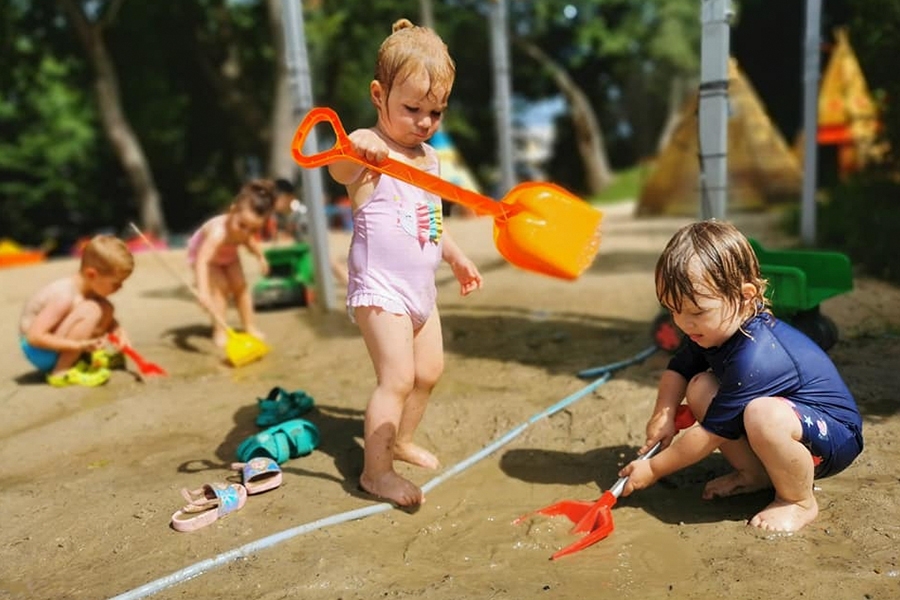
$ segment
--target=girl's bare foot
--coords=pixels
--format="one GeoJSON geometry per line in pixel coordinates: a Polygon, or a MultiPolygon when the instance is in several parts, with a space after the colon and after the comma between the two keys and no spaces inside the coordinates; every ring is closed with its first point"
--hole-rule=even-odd
{"type": "Polygon", "coordinates": [[[216,328],[213,333],[213,341],[217,348],[224,348],[226,344],[227,340],[227,335],[225,331],[220,329],[216,328]]]}
{"type": "Polygon", "coordinates": [[[397,443],[394,447],[394,458],[411,464],[434,470],[438,469],[440,465],[439,461],[435,455],[421,447],[412,443],[397,443]]]}
{"type": "Polygon", "coordinates": [[[818,516],[818,506],[815,498],[801,502],[789,502],[776,498],[775,500],[751,519],[748,524],[764,531],[775,532],[795,532],[811,522],[818,516]]]}
{"type": "Polygon", "coordinates": [[[425,502],[424,495],[419,487],[391,470],[379,476],[373,477],[363,472],[360,478],[360,487],[367,492],[375,496],[404,507],[418,505],[425,502]]]}
{"type": "Polygon", "coordinates": [[[258,339],[263,340],[265,339],[265,335],[262,331],[255,327],[250,327],[246,328],[246,333],[247,333],[258,339]]]}
{"type": "Polygon", "coordinates": [[[768,488],[772,486],[767,476],[761,477],[755,477],[744,471],[734,471],[725,475],[715,478],[707,483],[702,494],[702,498],[707,500],[741,494],[749,493],[768,488]]]}

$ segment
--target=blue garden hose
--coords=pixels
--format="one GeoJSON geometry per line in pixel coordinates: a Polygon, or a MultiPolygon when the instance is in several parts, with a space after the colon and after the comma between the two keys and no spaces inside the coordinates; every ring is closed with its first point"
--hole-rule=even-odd
{"type": "MultiPolygon", "coordinates": [[[[394,509],[395,505],[388,503],[379,503],[362,508],[340,513],[278,532],[199,562],[116,596],[110,600],[136,600],[150,596],[172,586],[188,580],[241,558],[248,557],[255,553],[297,536],[333,525],[361,519],[394,509]]],[[[630,359],[594,368],[600,371],[599,377],[584,387],[531,417],[479,451],[433,478],[422,486],[423,493],[428,492],[451,477],[465,470],[510,442],[533,424],[560,411],[581,399],[608,381],[612,372],[642,361],[656,350],[656,346],[643,350],[630,359]]],[[[584,370],[578,376],[583,377],[584,370]]]]}

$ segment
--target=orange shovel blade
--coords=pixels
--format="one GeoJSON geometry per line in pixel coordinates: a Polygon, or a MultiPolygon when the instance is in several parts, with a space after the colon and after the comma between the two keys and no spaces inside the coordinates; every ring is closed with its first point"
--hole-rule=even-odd
{"type": "Polygon", "coordinates": [[[551,556],[551,561],[581,550],[590,546],[603,539],[613,532],[614,527],[611,512],[608,507],[603,506],[596,516],[596,523],[591,531],[586,535],[577,541],[559,550],[551,556]]]}
{"type": "Polygon", "coordinates": [[[558,186],[546,183],[526,182],[516,186],[502,199],[502,203],[510,206],[509,216],[495,218],[494,231],[494,242],[500,254],[509,262],[524,269],[568,280],[577,279],[592,263],[600,246],[600,227],[602,213],[558,186]]]}
{"type": "Polygon", "coordinates": [[[519,524],[523,522],[527,519],[537,514],[553,517],[562,515],[567,517],[573,523],[579,522],[584,516],[596,503],[588,501],[564,500],[536,510],[530,513],[521,516],[514,520],[514,524],[519,524]]]}

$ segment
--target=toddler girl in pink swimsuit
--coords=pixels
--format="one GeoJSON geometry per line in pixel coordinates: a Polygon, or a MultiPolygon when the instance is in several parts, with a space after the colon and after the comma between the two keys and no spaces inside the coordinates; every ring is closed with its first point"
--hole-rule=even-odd
{"type": "Polygon", "coordinates": [[[225,315],[229,298],[234,297],[244,330],[254,336],[262,338],[262,332],[255,327],[252,299],[243,271],[238,253],[239,246],[245,246],[258,260],[263,274],[268,273],[268,265],[256,237],[273,210],[275,193],[274,183],[266,180],[254,180],[244,185],[236,196],[227,213],[209,219],[193,234],[188,243],[188,261],[194,271],[201,304],[209,312],[220,317],[212,320],[213,340],[219,348],[225,345],[227,334],[221,323],[226,322],[225,315]]]}
{"type": "MultiPolygon", "coordinates": [[[[449,264],[464,296],[482,287],[482,277],[473,262],[462,252],[443,227],[440,197],[345,160],[328,166],[333,179],[346,186],[352,204],[354,229],[349,256],[348,312],[359,326],[375,370],[378,383],[367,405],[364,430],[365,453],[360,485],[367,492],[401,506],[419,505],[425,500],[420,488],[394,471],[394,459],[433,469],[439,466],[436,456],[411,441],[433,389],[443,371],[443,346],[440,320],[436,305],[435,271],[442,260],[449,264]]],[[[414,26],[404,18],[394,24],[392,34],[381,44],[370,94],[378,116],[375,127],[357,130],[348,135],[354,150],[375,163],[389,156],[438,175],[439,162],[434,150],[424,142],[437,131],[455,78],[455,66],[442,40],[431,29],[414,26]]]]}

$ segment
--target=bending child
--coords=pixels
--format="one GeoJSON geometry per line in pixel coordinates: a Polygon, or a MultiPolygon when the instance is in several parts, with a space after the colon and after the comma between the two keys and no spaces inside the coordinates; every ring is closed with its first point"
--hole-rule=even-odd
{"type": "Polygon", "coordinates": [[[268,273],[269,267],[256,236],[267,222],[273,209],[275,194],[274,183],[264,180],[255,180],[247,183],[241,188],[226,213],[209,219],[192,235],[188,243],[188,261],[194,272],[201,305],[214,316],[212,324],[214,343],[219,347],[224,347],[227,339],[227,332],[223,325],[229,297],[234,299],[244,330],[255,337],[264,338],[262,332],[255,327],[251,292],[245,278],[238,251],[239,246],[247,248],[256,258],[264,275],[268,273]]]}
{"type": "Polygon", "coordinates": [[[680,229],[669,242],[658,261],[655,274],[657,295],[687,339],[674,355],[659,381],[657,402],[646,429],[647,437],[642,454],[658,441],[668,447],[650,460],[630,462],[619,474],[629,477],[623,495],[650,485],[662,477],[699,461],[718,447],[735,471],[707,482],[702,496],[706,500],[774,487],[775,499],[748,522],[765,531],[794,532],[813,521],[818,513],[812,480],[833,475],[848,467],[863,449],[862,424],[856,403],[828,355],[808,337],[771,315],[764,296],[766,282],[761,276],[758,261],[746,238],[731,224],[705,220],[680,229]],[[684,398],[701,426],[689,429],[674,442],[674,414],[684,398]]]}
{"type": "MultiPolygon", "coordinates": [[[[394,459],[433,469],[440,465],[436,456],[412,442],[433,388],[443,371],[443,344],[440,318],[436,305],[435,272],[442,260],[449,264],[464,296],[482,287],[482,277],[473,262],[464,254],[443,227],[441,197],[345,160],[328,166],[333,179],[346,186],[353,210],[353,231],[349,256],[348,312],[360,329],[375,370],[377,384],[366,408],[364,465],[359,484],[364,490],[402,506],[418,505],[425,500],[420,488],[394,471],[394,459]]],[[[369,94],[378,114],[375,127],[355,130],[348,136],[354,151],[377,163],[388,156],[434,174],[439,174],[439,161],[434,149],[425,143],[438,129],[455,77],[455,66],[443,41],[431,29],[414,26],[405,18],[394,23],[393,32],[381,45],[369,94]]]]}
{"type": "Polygon", "coordinates": [[[39,290],[26,302],[20,320],[20,346],[28,359],[37,369],[46,374],[46,380],[51,386],[62,387],[71,385],[100,386],[110,378],[110,372],[106,367],[94,366],[94,362],[108,362],[108,356],[102,356],[107,334],[117,335],[117,348],[129,345],[128,337],[115,318],[113,305],[107,298],[118,290],[134,269],[133,256],[123,241],[113,236],[99,235],[91,239],[84,248],[79,269],[76,274],[54,281],[39,290]],[[83,354],[94,352],[94,360],[80,360],[83,354]]]}

